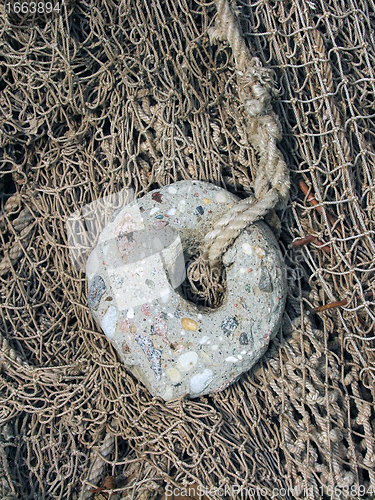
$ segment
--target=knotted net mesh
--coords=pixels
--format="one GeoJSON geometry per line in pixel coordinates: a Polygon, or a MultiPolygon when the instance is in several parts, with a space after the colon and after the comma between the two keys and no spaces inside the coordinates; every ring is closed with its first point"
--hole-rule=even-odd
{"type": "Polygon", "coordinates": [[[167,485],[176,488],[174,498],[183,498],[181,487],[204,491],[206,498],[340,498],[372,498],[375,485],[374,398],[374,342],[375,168],[374,135],[375,6],[373,1],[310,0],[237,2],[234,6],[248,47],[275,75],[279,94],[273,105],[283,128],[282,150],[290,170],[292,183],[289,204],[280,214],[280,243],[288,268],[289,293],[282,329],[259,364],[226,391],[199,399],[165,402],[151,397],[144,387],[127,373],[109,342],[94,324],[87,306],[85,276],[71,264],[65,226],[66,218],[85,204],[124,188],[133,188],[138,197],[157,187],[183,179],[198,179],[215,183],[243,197],[251,193],[259,160],[247,137],[235,78],[232,52],[226,44],[211,45],[206,30],[214,25],[216,9],[212,1],[172,0],[141,1],[79,0],[60,4],[60,12],[19,16],[6,4],[0,5],[0,143],[0,182],[1,389],[0,490],[2,499],[70,499],[109,495],[92,491],[97,486],[112,487],[111,498],[166,498],[167,485]],[[289,248],[293,240],[310,236],[309,244],[289,248]],[[338,302],[340,306],[316,311],[318,307],[338,302]]]}

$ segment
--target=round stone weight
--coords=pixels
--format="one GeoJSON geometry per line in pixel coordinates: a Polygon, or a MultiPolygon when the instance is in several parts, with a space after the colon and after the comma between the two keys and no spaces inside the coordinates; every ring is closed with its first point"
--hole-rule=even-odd
{"type": "Polygon", "coordinates": [[[187,257],[197,252],[205,235],[217,220],[235,204],[239,198],[221,188],[201,181],[182,181],[155,190],[117,211],[99,236],[98,243],[90,255],[86,267],[88,282],[88,303],[93,317],[116,348],[126,367],[147,387],[151,394],[169,400],[183,396],[195,397],[223,390],[257,362],[267,349],[269,342],[279,329],[286,298],[286,272],[281,253],[273,233],[265,223],[258,222],[248,227],[225,254],[223,260],[227,275],[227,291],[223,305],[217,309],[203,309],[186,300],[177,289],[185,277],[184,253],[187,257]]]}

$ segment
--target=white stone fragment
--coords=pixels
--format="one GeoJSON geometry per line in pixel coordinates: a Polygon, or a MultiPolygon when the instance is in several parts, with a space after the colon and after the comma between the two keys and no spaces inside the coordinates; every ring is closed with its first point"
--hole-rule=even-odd
{"type": "Polygon", "coordinates": [[[181,370],[182,371],[187,371],[185,372],[192,370],[196,364],[198,360],[198,354],[194,351],[190,351],[185,353],[184,353],[178,358],[177,365],[181,370]]]}
{"type": "Polygon", "coordinates": [[[242,250],[245,254],[250,255],[252,254],[253,250],[250,244],[246,243],[243,243],[242,246],[242,250]]]}
{"type": "Polygon", "coordinates": [[[196,394],[200,393],[201,392],[209,385],[213,378],[213,372],[209,369],[205,369],[204,371],[193,376],[190,380],[190,387],[191,393],[196,394]]]}
{"type": "Polygon", "coordinates": [[[105,315],[104,315],[100,324],[101,327],[106,335],[106,336],[110,338],[114,336],[116,328],[117,318],[117,311],[115,307],[114,306],[110,306],[107,311],[105,315]]]}
{"type": "Polygon", "coordinates": [[[228,200],[228,196],[227,192],[223,191],[222,191],[215,194],[215,200],[219,203],[226,203],[226,202],[230,200],[228,200]]]}
{"type": "Polygon", "coordinates": [[[199,342],[200,344],[204,344],[207,343],[208,339],[209,341],[209,337],[207,336],[205,336],[201,338],[199,342]]]}
{"type": "Polygon", "coordinates": [[[186,201],[184,200],[180,200],[177,207],[178,209],[181,213],[185,212],[186,206],[186,201]]]}
{"type": "Polygon", "coordinates": [[[225,359],[228,362],[236,363],[238,360],[237,358],[233,356],[230,356],[225,359]]]}

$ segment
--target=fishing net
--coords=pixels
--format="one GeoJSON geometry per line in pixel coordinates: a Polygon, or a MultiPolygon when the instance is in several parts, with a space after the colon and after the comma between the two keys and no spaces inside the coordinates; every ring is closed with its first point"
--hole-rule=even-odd
{"type": "MultiPolygon", "coordinates": [[[[67,218],[86,204],[129,187],[138,197],[157,187],[185,179],[209,180],[244,198],[252,192],[259,159],[247,136],[231,48],[225,43],[211,44],[208,34],[217,13],[213,1],[173,0],[135,1],[79,0],[60,4],[60,12],[16,14],[7,3],[0,6],[0,120],[1,166],[0,189],[1,378],[0,497],[6,499],[71,499],[97,497],[130,499],[201,498],[372,498],[375,485],[374,399],[375,186],[374,42],[375,8],[373,1],[311,0],[236,2],[234,6],[247,46],[266,68],[274,69],[278,94],[273,106],[283,129],[282,150],[292,179],[288,206],[278,212],[280,243],[288,269],[289,294],[282,329],[256,367],[223,392],[199,399],[165,402],[153,397],[124,368],[112,346],[94,324],[87,306],[85,276],[71,262],[65,224],[67,218]]],[[[270,225],[278,226],[278,218],[271,213],[270,225]]]]}

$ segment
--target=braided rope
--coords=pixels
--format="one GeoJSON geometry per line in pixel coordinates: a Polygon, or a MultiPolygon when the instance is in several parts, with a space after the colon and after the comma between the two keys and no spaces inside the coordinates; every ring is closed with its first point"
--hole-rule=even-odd
{"type": "Polygon", "coordinates": [[[102,476],[106,464],[114,448],[115,439],[113,435],[109,432],[107,432],[102,442],[101,446],[99,450],[93,450],[91,454],[91,459],[92,463],[90,467],[87,480],[84,483],[80,496],[80,500],[86,500],[92,497],[92,486],[97,484],[102,476]]]}
{"type": "Polygon", "coordinates": [[[20,211],[22,199],[20,194],[16,193],[8,199],[5,205],[3,213],[0,214],[0,231],[5,231],[8,225],[14,233],[17,233],[17,238],[11,246],[5,249],[5,257],[0,260],[0,276],[2,276],[12,269],[12,267],[23,255],[27,246],[32,238],[32,230],[34,226],[35,214],[30,211],[28,207],[21,210],[17,218],[11,221],[9,216],[20,211]]]}
{"type": "Polygon", "coordinates": [[[212,267],[218,266],[222,255],[244,229],[250,224],[264,217],[270,210],[284,206],[288,198],[290,182],[288,170],[282,155],[277,146],[277,142],[281,137],[281,128],[276,115],[272,111],[270,103],[273,91],[271,70],[263,68],[258,58],[252,57],[246,46],[235,16],[227,0],[216,0],[217,13],[216,26],[208,31],[212,43],[218,40],[227,40],[231,46],[236,66],[239,90],[239,95],[244,107],[247,130],[249,140],[259,154],[260,158],[257,177],[254,184],[254,196],[240,202],[215,224],[213,230],[206,234],[201,256],[212,267]]]}

